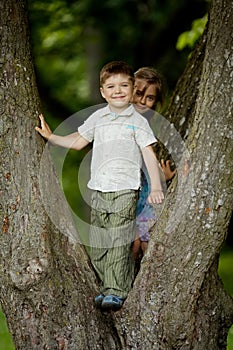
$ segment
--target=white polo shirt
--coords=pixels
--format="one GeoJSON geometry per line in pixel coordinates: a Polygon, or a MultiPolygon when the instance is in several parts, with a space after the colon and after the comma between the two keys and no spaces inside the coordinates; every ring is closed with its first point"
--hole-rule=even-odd
{"type": "Polygon", "coordinates": [[[129,189],[138,189],[140,186],[140,170],[142,163],[142,159],[141,150],[145,147],[157,141],[147,120],[135,110],[132,104],[121,113],[117,115],[111,111],[108,105],[98,110],[91,115],[78,129],[81,136],[90,142],[94,141],[93,144],[93,151],[91,165],[91,177],[88,183],[90,189],[98,190],[104,192],[111,192],[129,189]]]}

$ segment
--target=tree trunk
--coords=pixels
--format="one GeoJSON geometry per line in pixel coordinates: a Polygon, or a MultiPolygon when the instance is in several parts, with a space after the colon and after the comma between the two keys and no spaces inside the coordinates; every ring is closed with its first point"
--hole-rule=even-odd
{"type": "Polygon", "coordinates": [[[25,1],[3,0],[0,5],[1,27],[2,34],[1,57],[1,156],[3,162],[1,181],[2,196],[1,201],[2,208],[1,213],[2,222],[1,243],[1,301],[16,348],[24,350],[38,349],[82,349],[109,348],[110,343],[115,350],[119,341],[111,318],[93,310],[93,298],[97,290],[95,275],[90,267],[89,260],[82,246],[76,243],[78,239],[71,215],[56,178],[50,161],[43,163],[46,168],[40,168],[41,158],[44,143],[34,130],[40,109],[29,45],[28,28],[25,1]],[[46,202],[46,209],[53,210],[53,220],[52,222],[41,199],[46,202]],[[47,195],[47,199],[41,196],[40,186],[47,195]]]}
{"type": "Polygon", "coordinates": [[[170,107],[174,120],[180,120],[177,129],[183,125],[181,121],[189,116],[190,108],[193,116],[188,127],[189,133],[181,135],[186,139],[185,151],[181,154],[178,175],[171,186],[133,288],[122,310],[115,313],[103,313],[93,308],[92,299],[98,291],[98,285],[87,255],[81,245],[68,208],[49,158],[44,151],[42,163],[43,142],[34,130],[40,108],[30,53],[25,1],[3,0],[0,5],[2,39],[1,52],[1,158],[3,162],[1,181],[2,197],[2,228],[0,250],[1,301],[16,348],[24,350],[39,349],[152,349],[167,350],[171,349],[210,350],[225,349],[227,331],[233,321],[233,302],[224,290],[217,274],[218,256],[224,240],[232,208],[232,116],[230,100],[233,88],[231,38],[233,30],[232,6],[230,0],[214,0],[211,8],[209,25],[204,37],[206,41],[199,56],[197,51],[179,83],[170,107]],[[188,93],[187,88],[193,84],[196,88],[188,93]],[[197,74],[196,68],[200,58],[202,62],[197,74]]]}
{"type": "Polygon", "coordinates": [[[187,140],[184,153],[178,168],[177,184],[173,183],[167,196],[164,209],[154,230],[148,251],[142,262],[141,272],[137,278],[121,320],[121,330],[128,348],[169,349],[226,349],[226,334],[233,321],[232,299],[225,292],[217,273],[219,252],[225,239],[232,208],[232,127],[233,123],[231,97],[233,92],[231,35],[233,28],[232,6],[229,1],[213,1],[207,30],[180,80],[170,105],[169,113],[170,119],[182,133],[183,138],[187,140]],[[183,121],[186,121],[186,128],[183,128],[183,121]]]}

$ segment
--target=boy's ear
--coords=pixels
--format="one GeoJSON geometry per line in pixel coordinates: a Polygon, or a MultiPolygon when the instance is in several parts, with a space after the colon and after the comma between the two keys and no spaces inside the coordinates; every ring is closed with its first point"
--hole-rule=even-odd
{"type": "Polygon", "coordinates": [[[103,91],[103,89],[104,88],[100,87],[100,92],[103,98],[105,99],[105,95],[103,91]]]}

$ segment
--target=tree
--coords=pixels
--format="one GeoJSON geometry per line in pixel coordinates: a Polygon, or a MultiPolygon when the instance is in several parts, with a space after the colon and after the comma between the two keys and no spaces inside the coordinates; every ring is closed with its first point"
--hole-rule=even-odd
{"type": "Polygon", "coordinates": [[[17,349],[165,349],[225,349],[227,331],[233,321],[233,304],[217,275],[218,256],[225,237],[232,209],[232,114],[230,100],[232,93],[232,61],[231,40],[233,22],[231,1],[227,0],[213,0],[209,16],[208,26],[175,90],[168,113],[185,139],[185,152],[181,153],[177,177],[172,183],[146,255],[143,260],[133,288],[122,310],[116,313],[103,313],[93,308],[92,300],[99,287],[85,251],[77,239],[77,233],[54,171],[50,158],[40,166],[44,143],[34,130],[40,108],[30,51],[25,1],[3,0],[0,5],[2,42],[1,49],[1,133],[2,185],[1,214],[2,220],[0,273],[1,277],[1,302],[17,349]],[[184,134],[182,127],[184,118],[189,119],[188,133],[184,134]],[[45,209],[41,189],[47,196],[45,209]],[[53,213],[53,222],[49,214],[53,213]]]}

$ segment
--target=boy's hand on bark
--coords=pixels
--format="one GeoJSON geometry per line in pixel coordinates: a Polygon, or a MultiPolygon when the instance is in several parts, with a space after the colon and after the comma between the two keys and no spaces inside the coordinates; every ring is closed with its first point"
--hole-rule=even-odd
{"type": "Polygon", "coordinates": [[[42,114],[40,116],[39,114],[40,124],[41,122],[41,127],[35,127],[35,130],[39,132],[41,135],[43,137],[48,140],[52,134],[52,132],[50,128],[47,123],[46,123],[42,114]]]}

